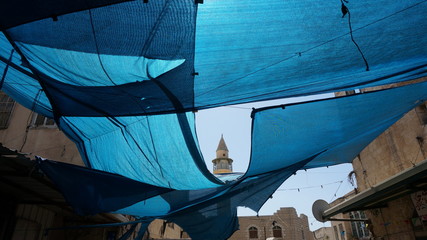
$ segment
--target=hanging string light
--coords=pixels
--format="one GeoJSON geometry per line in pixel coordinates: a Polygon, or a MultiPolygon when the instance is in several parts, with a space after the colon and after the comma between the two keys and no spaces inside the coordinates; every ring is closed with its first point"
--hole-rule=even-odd
{"type": "Polygon", "coordinates": [[[342,179],[341,181],[337,181],[324,184],[312,186],[301,187],[291,188],[285,188],[287,189],[281,188],[280,188],[275,191],[290,191],[297,190],[299,193],[301,189],[306,189],[319,188],[323,189],[323,187],[329,185],[338,184],[342,185],[340,184],[344,181],[342,179]]]}

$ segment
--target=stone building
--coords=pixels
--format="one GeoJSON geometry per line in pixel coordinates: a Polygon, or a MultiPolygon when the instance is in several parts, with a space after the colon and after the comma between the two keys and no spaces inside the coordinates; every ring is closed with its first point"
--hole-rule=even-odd
{"type": "MultiPolygon", "coordinates": [[[[334,206],[324,212],[324,217],[338,213],[344,212],[355,217],[362,210],[368,220],[365,224],[371,232],[371,239],[399,240],[404,239],[427,239],[427,197],[427,146],[425,142],[427,131],[426,127],[427,121],[426,103],[423,103],[409,112],[366,147],[352,162],[354,170],[352,174],[357,182],[357,194],[334,206]]],[[[353,233],[344,239],[367,239],[360,238],[353,233]]],[[[375,89],[361,89],[362,92],[374,90],[375,89]]]]}
{"type": "MultiPolygon", "coordinates": [[[[53,120],[37,114],[16,103],[4,93],[0,92],[0,193],[2,197],[0,201],[0,240],[47,240],[66,239],[93,240],[118,239],[130,226],[121,227],[66,229],[49,231],[48,235],[44,234],[46,229],[53,228],[60,229],[69,226],[114,223],[122,223],[132,220],[132,217],[119,214],[100,214],[93,216],[80,216],[75,214],[55,186],[42,174],[35,170],[35,161],[32,161],[36,155],[49,159],[83,166],[80,155],[74,143],[67,138],[56,126],[53,120]]],[[[189,237],[178,225],[160,220],[155,220],[150,225],[144,239],[161,239],[165,237],[172,239],[185,239],[189,237]]]]}
{"type": "MultiPolygon", "coordinates": [[[[362,240],[366,240],[371,239],[372,235],[368,228],[368,222],[362,221],[362,219],[367,219],[365,211],[361,210],[357,210],[344,213],[339,213],[332,218],[331,225],[331,229],[333,236],[328,235],[330,240],[353,240],[357,239],[362,240]],[[356,221],[348,221],[353,219],[356,221]]],[[[350,199],[356,195],[356,191],[354,190],[339,198],[330,203],[330,206],[335,206],[343,202],[348,199],[350,199]]]]}
{"type": "MultiPolygon", "coordinates": [[[[268,239],[271,240],[275,239],[310,240],[314,240],[313,234],[309,229],[307,215],[302,214],[298,217],[295,208],[280,208],[277,212],[270,216],[247,216],[239,217],[239,230],[234,233],[229,239],[232,240],[247,240],[245,239],[253,240],[257,239],[264,240],[268,239]]],[[[212,160],[213,164],[213,173],[220,178],[224,176],[233,174],[232,166],[233,160],[229,156],[229,151],[222,135],[216,151],[216,158],[212,160]]]]}
{"type": "MultiPolygon", "coordinates": [[[[424,163],[426,158],[427,144],[425,144],[426,134],[427,113],[425,104],[423,104],[406,114],[402,119],[388,129],[363,150],[353,162],[353,166],[357,182],[357,190],[360,192],[367,190],[396,175],[404,171],[415,167],[419,164],[424,163]]],[[[424,229],[425,221],[412,221],[425,217],[418,212],[416,206],[408,193],[416,190],[425,191],[425,186],[419,187],[420,181],[425,181],[424,177],[421,177],[410,182],[405,183],[405,179],[402,179],[401,184],[407,184],[407,189],[385,202],[382,206],[366,211],[367,217],[371,220],[373,227],[373,233],[376,238],[390,239],[416,239],[427,238],[427,233],[424,229]]],[[[423,205],[427,204],[426,199],[424,199],[419,203],[423,205]]]]}
{"type": "Polygon", "coordinates": [[[323,227],[318,229],[313,232],[314,236],[314,239],[319,240],[337,240],[337,239],[334,234],[334,231],[332,227],[323,227]]]}
{"type": "Polygon", "coordinates": [[[310,240],[314,240],[313,233],[309,230],[308,217],[303,214],[297,215],[295,208],[289,207],[285,208],[281,208],[272,215],[268,216],[255,216],[239,217],[239,230],[234,233],[229,239],[232,240],[246,240],[244,239],[253,240],[257,239],[264,240],[268,239],[272,240],[274,239],[310,240]]]}

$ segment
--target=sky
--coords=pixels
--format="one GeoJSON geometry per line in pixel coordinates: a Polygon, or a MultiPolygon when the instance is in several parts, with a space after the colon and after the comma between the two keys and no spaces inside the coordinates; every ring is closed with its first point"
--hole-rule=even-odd
{"type": "MultiPolygon", "coordinates": [[[[229,106],[198,111],[196,114],[196,123],[197,135],[202,153],[209,170],[212,171],[212,161],[216,156],[216,150],[222,134],[229,151],[229,157],[233,159],[233,172],[245,172],[249,164],[251,140],[251,121],[250,114],[253,107],[258,108],[263,106],[267,106],[312,100],[315,98],[323,98],[332,97],[332,95],[325,94],[312,97],[307,97],[291,98],[266,102],[229,106]]],[[[348,174],[353,170],[351,164],[341,164],[341,165],[299,171],[284,182],[279,188],[260,210],[259,215],[271,215],[282,207],[294,207],[298,214],[304,214],[308,216],[310,230],[313,231],[319,228],[330,226],[329,222],[323,223],[316,221],[312,214],[312,204],[318,199],[322,199],[330,202],[340,197],[353,190],[353,187],[347,178],[348,174]]],[[[255,216],[257,213],[248,208],[241,207],[238,210],[238,216],[255,216]]]]}

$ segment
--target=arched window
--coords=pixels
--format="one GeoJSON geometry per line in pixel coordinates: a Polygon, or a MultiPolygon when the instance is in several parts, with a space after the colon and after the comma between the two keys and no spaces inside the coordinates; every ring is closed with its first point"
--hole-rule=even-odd
{"type": "Polygon", "coordinates": [[[257,239],[258,237],[258,231],[256,227],[250,227],[249,230],[249,238],[252,239],[257,239]]]}
{"type": "Polygon", "coordinates": [[[278,238],[282,238],[282,228],[278,226],[274,226],[273,229],[273,237],[278,238]]]}

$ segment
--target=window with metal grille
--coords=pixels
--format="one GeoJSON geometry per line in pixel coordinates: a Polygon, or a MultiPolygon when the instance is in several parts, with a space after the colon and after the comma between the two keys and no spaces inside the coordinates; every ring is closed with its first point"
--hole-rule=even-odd
{"type": "Polygon", "coordinates": [[[338,240],[339,240],[339,236],[337,226],[334,226],[335,239],[338,240]]]}
{"type": "Polygon", "coordinates": [[[0,92],[0,129],[4,129],[8,127],[10,119],[11,114],[14,106],[15,101],[3,92],[0,92]]]}
{"type": "Polygon", "coordinates": [[[273,237],[278,238],[282,238],[282,228],[278,226],[274,226],[273,229],[273,237]]]}
{"type": "MultiPolygon", "coordinates": [[[[353,221],[352,220],[351,225],[353,236],[357,237],[360,239],[364,238],[368,238],[370,237],[370,233],[367,227],[366,226],[365,222],[361,221],[353,221]]],[[[366,219],[366,216],[364,212],[362,211],[353,211],[355,212],[350,212],[350,218],[353,219],[366,219]]]]}
{"type": "Polygon", "coordinates": [[[258,237],[258,229],[255,227],[250,227],[249,230],[249,238],[252,239],[257,239],[258,237]]]}
{"type": "Polygon", "coordinates": [[[345,233],[344,229],[343,224],[340,223],[338,226],[339,227],[339,231],[341,238],[340,237],[341,240],[345,240],[345,233]]]}

